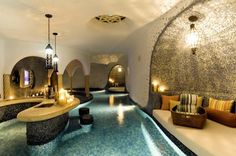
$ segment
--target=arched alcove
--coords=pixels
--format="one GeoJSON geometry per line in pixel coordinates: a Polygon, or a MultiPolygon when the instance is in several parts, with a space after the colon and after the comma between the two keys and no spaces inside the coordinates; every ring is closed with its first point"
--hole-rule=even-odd
{"type": "Polygon", "coordinates": [[[150,84],[155,81],[159,81],[159,86],[163,85],[167,88],[166,93],[194,93],[205,96],[210,96],[225,99],[235,99],[236,87],[235,78],[236,68],[233,66],[236,62],[236,49],[235,45],[236,37],[236,30],[235,25],[236,21],[235,16],[236,12],[235,5],[231,5],[233,1],[227,0],[223,1],[205,1],[201,3],[198,3],[178,16],[166,29],[159,38],[155,46],[153,51],[151,63],[150,84]],[[195,56],[192,54],[191,49],[186,43],[186,36],[189,32],[190,23],[188,19],[191,15],[196,15],[199,19],[194,23],[199,34],[200,40],[195,56]]]}
{"type": "Polygon", "coordinates": [[[85,78],[83,67],[80,61],[78,60],[72,60],[66,67],[66,68],[63,74],[63,88],[71,90],[73,89],[78,90],[84,90],[85,86],[85,78]]]}
{"type": "Polygon", "coordinates": [[[108,78],[107,85],[108,91],[115,92],[124,92],[126,91],[125,76],[125,68],[121,65],[116,65],[112,67],[109,73],[108,78]]]}
{"type": "MultiPolygon", "coordinates": [[[[10,85],[5,84],[6,87],[4,89],[6,90],[3,92],[7,92],[8,89],[8,94],[4,97],[7,98],[6,96],[11,96],[15,98],[21,97],[25,97],[30,96],[34,94],[39,93],[44,91],[44,86],[48,84],[48,77],[47,70],[45,67],[45,59],[40,57],[34,56],[30,56],[22,59],[15,64],[12,70],[10,77],[10,85]],[[25,82],[29,83],[28,81],[30,76],[29,73],[30,71],[31,75],[31,80],[32,84],[30,86],[28,85],[24,85],[25,82]],[[25,74],[23,72],[27,73],[27,75],[23,75],[25,74]]],[[[8,82],[3,82],[6,83],[8,82]]]]}

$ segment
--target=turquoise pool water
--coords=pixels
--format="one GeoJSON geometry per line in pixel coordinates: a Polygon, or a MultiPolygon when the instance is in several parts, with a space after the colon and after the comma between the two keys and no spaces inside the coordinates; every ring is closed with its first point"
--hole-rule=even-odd
{"type": "Polygon", "coordinates": [[[13,120],[0,124],[0,156],[11,155],[17,156],[22,155],[34,155],[77,156],[153,156],[165,155],[168,156],[182,155],[184,154],[167,139],[149,117],[147,116],[135,106],[131,105],[127,95],[123,94],[118,94],[113,96],[103,93],[94,94],[94,99],[91,103],[80,106],[70,112],[71,119],[65,131],[55,140],[43,146],[38,146],[33,148],[26,145],[26,138],[25,134],[26,132],[25,123],[18,122],[17,120],[13,120]],[[90,131],[83,127],[83,129],[78,123],[78,108],[85,106],[90,108],[90,112],[94,118],[94,123],[90,131]]]}

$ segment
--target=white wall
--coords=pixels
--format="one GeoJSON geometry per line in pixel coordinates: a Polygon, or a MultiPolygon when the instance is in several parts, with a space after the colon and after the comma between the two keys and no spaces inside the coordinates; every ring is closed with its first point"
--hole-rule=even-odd
{"type": "MultiPolygon", "coordinates": [[[[44,43],[32,42],[26,41],[22,41],[11,39],[7,39],[5,43],[5,56],[6,68],[4,68],[4,73],[10,74],[12,69],[17,62],[23,58],[29,56],[39,56],[44,58],[45,57],[45,53],[44,49],[46,44],[44,43]]],[[[62,46],[58,46],[57,48],[57,52],[60,59],[59,64],[59,73],[63,74],[65,68],[69,62],[75,59],[76,59],[80,60],[83,65],[86,74],[89,74],[90,66],[88,61],[88,57],[82,52],[77,49],[62,46]]]]}
{"type": "Polygon", "coordinates": [[[152,53],[153,49],[158,38],[168,24],[179,14],[187,8],[195,3],[196,3],[202,0],[183,0],[165,14],[157,19],[131,34],[125,41],[121,43],[119,47],[119,51],[128,52],[128,68],[127,77],[128,75],[127,82],[128,82],[127,87],[130,93],[130,97],[141,106],[144,107],[148,104],[149,88],[150,65],[152,53]]]}
{"type": "Polygon", "coordinates": [[[3,76],[4,70],[3,72],[4,68],[4,59],[5,61],[4,57],[5,55],[4,51],[5,53],[4,48],[5,45],[4,44],[4,39],[2,38],[0,38],[0,92],[1,98],[0,99],[4,98],[3,97],[3,76]]]}

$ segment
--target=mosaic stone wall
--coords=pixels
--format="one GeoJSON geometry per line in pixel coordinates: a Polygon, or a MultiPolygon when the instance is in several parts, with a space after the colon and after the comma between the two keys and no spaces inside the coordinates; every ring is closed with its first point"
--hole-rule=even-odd
{"type": "Polygon", "coordinates": [[[236,0],[208,0],[203,2],[202,2],[195,5],[183,13],[170,24],[159,38],[154,49],[151,64],[151,79],[158,79],[169,88],[169,92],[180,93],[185,92],[196,93],[202,95],[225,99],[235,99],[236,91],[236,70],[235,66],[236,60],[236,17],[235,19],[236,11],[236,0]],[[195,25],[200,35],[201,41],[196,53],[196,55],[193,55],[189,47],[185,44],[185,37],[189,30],[190,23],[187,18],[193,14],[198,14],[199,18],[195,25]]]}

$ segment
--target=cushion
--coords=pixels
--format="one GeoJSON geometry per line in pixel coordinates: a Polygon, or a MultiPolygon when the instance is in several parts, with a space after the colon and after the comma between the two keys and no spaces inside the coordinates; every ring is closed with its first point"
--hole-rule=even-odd
{"type": "Polygon", "coordinates": [[[209,119],[225,125],[232,127],[236,127],[236,114],[231,113],[227,112],[214,109],[209,108],[205,108],[205,109],[207,113],[207,118],[209,119]]]}
{"type": "Polygon", "coordinates": [[[230,112],[231,109],[233,105],[234,100],[226,100],[228,101],[219,100],[211,98],[209,100],[209,106],[208,106],[209,108],[223,111],[230,112]]]}
{"type": "Polygon", "coordinates": [[[180,105],[178,105],[177,110],[178,112],[182,112],[197,113],[197,105],[198,103],[200,104],[201,102],[199,97],[199,102],[198,99],[198,95],[192,94],[181,94],[180,97],[180,105]]]}
{"type": "Polygon", "coordinates": [[[180,98],[181,105],[196,105],[197,103],[197,98],[198,96],[194,94],[182,94],[181,93],[180,98]]]}
{"type": "Polygon", "coordinates": [[[180,104],[180,101],[170,100],[170,111],[174,108],[172,107],[176,107],[175,106],[180,104]]]}
{"type": "Polygon", "coordinates": [[[164,110],[169,110],[170,108],[170,100],[173,100],[178,101],[179,99],[179,95],[175,95],[171,96],[162,95],[162,104],[161,109],[164,110]]]}
{"type": "Polygon", "coordinates": [[[177,106],[177,110],[175,111],[180,112],[193,113],[197,113],[197,106],[195,105],[181,105],[181,104],[177,106]]]}
{"type": "Polygon", "coordinates": [[[198,96],[197,99],[197,107],[201,107],[202,106],[203,98],[204,97],[198,96]]]}

